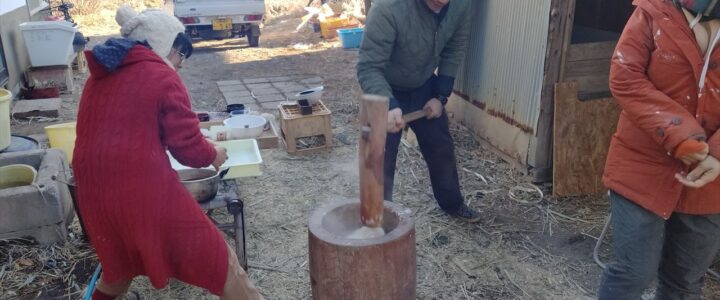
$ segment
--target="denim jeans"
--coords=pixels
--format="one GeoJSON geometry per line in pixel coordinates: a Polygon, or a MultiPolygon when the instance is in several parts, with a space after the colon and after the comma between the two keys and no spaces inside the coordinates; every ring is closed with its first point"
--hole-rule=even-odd
{"type": "Polygon", "coordinates": [[[704,274],[712,263],[720,247],[720,215],[693,215],[674,213],[667,221],[616,193],[610,192],[615,261],[608,265],[603,274],[599,291],[599,299],[606,300],[641,299],[641,295],[654,279],[658,278],[658,287],[655,299],[684,299],[701,299],[704,274]]]}
{"type": "MultiPolygon", "coordinates": [[[[445,211],[451,213],[455,212],[463,205],[464,201],[460,191],[459,179],[457,171],[453,140],[450,134],[447,115],[444,111],[439,118],[431,119],[421,119],[407,124],[416,135],[424,159],[428,167],[434,195],[440,207],[445,211]]],[[[412,91],[402,92],[394,91],[394,96],[398,101],[404,114],[423,109],[424,105],[431,99],[435,97],[435,77],[428,80],[423,86],[412,91]]],[[[384,199],[392,202],[393,187],[397,156],[401,139],[401,133],[387,134],[384,163],[384,199]]]]}

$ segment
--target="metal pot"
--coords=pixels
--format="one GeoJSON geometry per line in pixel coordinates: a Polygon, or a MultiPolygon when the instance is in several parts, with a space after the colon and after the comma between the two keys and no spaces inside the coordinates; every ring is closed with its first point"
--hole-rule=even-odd
{"type": "Polygon", "coordinates": [[[218,187],[221,180],[221,174],[211,169],[186,169],[182,170],[176,170],[180,178],[181,182],[194,198],[200,203],[208,202],[214,198],[218,191],[218,187]]]}

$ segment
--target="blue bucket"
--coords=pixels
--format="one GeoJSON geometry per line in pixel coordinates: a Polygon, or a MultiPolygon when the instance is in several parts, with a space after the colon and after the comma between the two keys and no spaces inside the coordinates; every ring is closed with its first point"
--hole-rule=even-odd
{"type": "Polygon", "coordinates": [[[341,42],[342,46],[347,49],[352,48],[359,48],[363,37],[364,29],[362,28],[352,28],[350,29],[338,29],[337,32],[341,42]]]}

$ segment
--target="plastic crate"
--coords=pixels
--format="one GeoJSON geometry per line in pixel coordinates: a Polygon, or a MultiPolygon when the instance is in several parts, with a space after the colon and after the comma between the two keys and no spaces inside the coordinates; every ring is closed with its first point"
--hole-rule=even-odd
{"type": "Polygon", "coordinates": [[[328,39],[333,38],[335,34],[335,30],[342,27],[345,27],[349,25],[349,21],[347,18],[329,17],[325,20],[320,22],[321,33],[323,38],[328,39]]]}
{"type": "Polygon", "coordinates": [[[339,35],[342,46],[347,49],[352,48],[359,48],[363,37],[364,29],[362,28],[353,28],[349,29],[341,29],[337,30],[338,35],[339,35]]]}

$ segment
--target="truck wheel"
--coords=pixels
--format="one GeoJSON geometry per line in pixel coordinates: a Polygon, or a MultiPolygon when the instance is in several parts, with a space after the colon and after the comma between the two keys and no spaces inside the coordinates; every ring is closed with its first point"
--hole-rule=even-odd
{"type": "Polygon", "coordinates": [[[248,43],[250,47],[259,47],[259,44],[260,30],[259,26],[252,26],[249,31],[248,29],[247,37],[248,43]]]}
{"type": "Polygon", "coordinates": [[[247,36],[249,46],[252,47],[259,47],[259,36],[256,36],[251,34],[247,36]]]}

